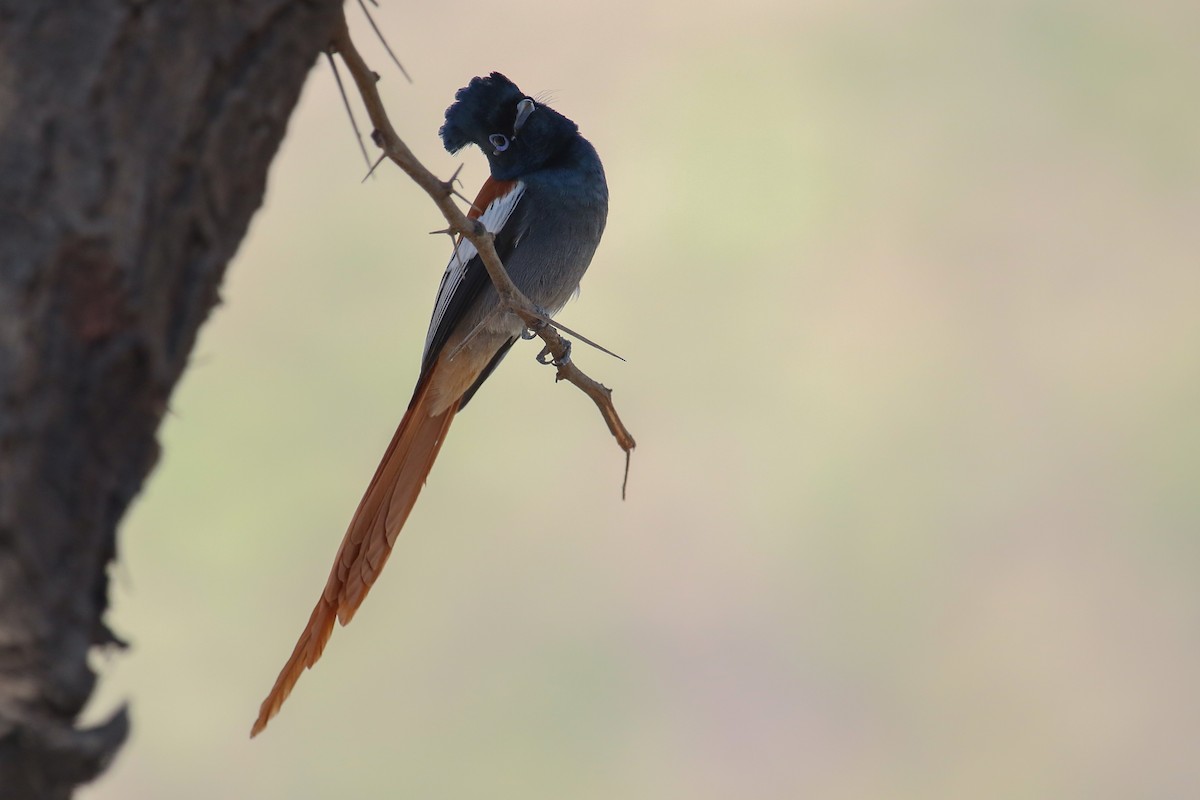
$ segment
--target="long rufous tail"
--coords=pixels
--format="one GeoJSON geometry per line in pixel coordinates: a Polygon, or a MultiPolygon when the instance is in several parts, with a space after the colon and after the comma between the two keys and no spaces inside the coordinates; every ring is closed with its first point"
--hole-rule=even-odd
{"type": "Polygon", "coordinates": [[[292,653],[264,701],[251,731],[251,738],[263,730],[285,701],[304,670],[313,666],[320,657],[332,633],[335,619],[345,625],[349,623],[388,559],[396,539],[417,499],[459,406],[457,401],[436,416],[430,416],[431,402],[430,381],[424,380],[418,388],[350,523],[339,549],[325,587],[292,653]]]}

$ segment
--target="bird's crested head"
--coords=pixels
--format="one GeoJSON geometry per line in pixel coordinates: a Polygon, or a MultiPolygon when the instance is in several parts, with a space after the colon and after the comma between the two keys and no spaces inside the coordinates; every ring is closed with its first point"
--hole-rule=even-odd
{"type": "Polygon", "coordinates": [[[513,82],[497,71],[486,77],[477,77],[455,94],[455,102],[445,111],[445,122],[439,132],[446,149],[453,154],[472,143],[479,146],[489,160],[492,176],[498,180],[513,180],[546,165],[563,152],[577,134],[578,128],[574,122],[548,107],[525,95],[513,82]]]}

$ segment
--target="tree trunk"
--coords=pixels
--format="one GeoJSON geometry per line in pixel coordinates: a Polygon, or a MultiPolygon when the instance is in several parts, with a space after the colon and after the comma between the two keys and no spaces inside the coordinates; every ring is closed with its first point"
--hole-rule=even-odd
{"type": "Polygon", "coordinates": [[[169,2],[0,0],[0,798],[64,798],[105,769],[128,732],[124,709],[96,729],[78,730],[74,724],[96,681],[87,664],[88,649],[118,642],[101,620],[107,604],[107,566],[116,554],[115,528],[158,456],[155,433],[204,319],[217,300],[220,279],[262,199],[267,172],[309,68],[330,38],[341,7],[337,0],[173,0],[169,2]]]}

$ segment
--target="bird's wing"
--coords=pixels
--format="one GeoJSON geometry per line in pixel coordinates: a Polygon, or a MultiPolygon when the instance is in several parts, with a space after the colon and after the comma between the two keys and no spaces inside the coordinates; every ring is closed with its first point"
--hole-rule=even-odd
{"type": "MultiPolygon", "coordinates": [[[[428,331],[422,359],[422,376],[431,369],[447,339],[471,306],[490,283],[490,279],[474,244],[460,237],[442,279],[428,331]]],[[[495,234],[495,247],[503,262],[515,248],[526,225],[526,213],[520,202],[525,193],[525,184],[520,181],[497,181],[489,177],[481,189],[468,215],[481,221],[489,232],[495,234]]]]}

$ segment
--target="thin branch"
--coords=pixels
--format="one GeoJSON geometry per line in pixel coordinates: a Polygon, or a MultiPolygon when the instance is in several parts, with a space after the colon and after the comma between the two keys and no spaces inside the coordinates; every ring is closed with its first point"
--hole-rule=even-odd
{"type": "Polygon", "coordinates": [[[556,381],[568,381],[593,400],[618,445],[626,454],[625,478],[627,482],[630,454],[637,444],[621,420],[612,402],[610,390],[581,371],[569,357],[570,345],[552,324],[547,322],[528,298],[523,295],[508,275],[494,247],[494,236],[477,220],[469,219],[454,202],[454,179],[442,181],[420,163],[396,133],[388,117],[376,86],[376,74],[370,70],[352,41],[343,15],[334,34],[333,45],[353,77],[375,130],[371,137],[387,156],[430,196],[447,221],[449,230],[460,234],[474,245],[497,291],[502,307],[520,317],[525,326],[542,339],[557,368],[556,381]]]}

